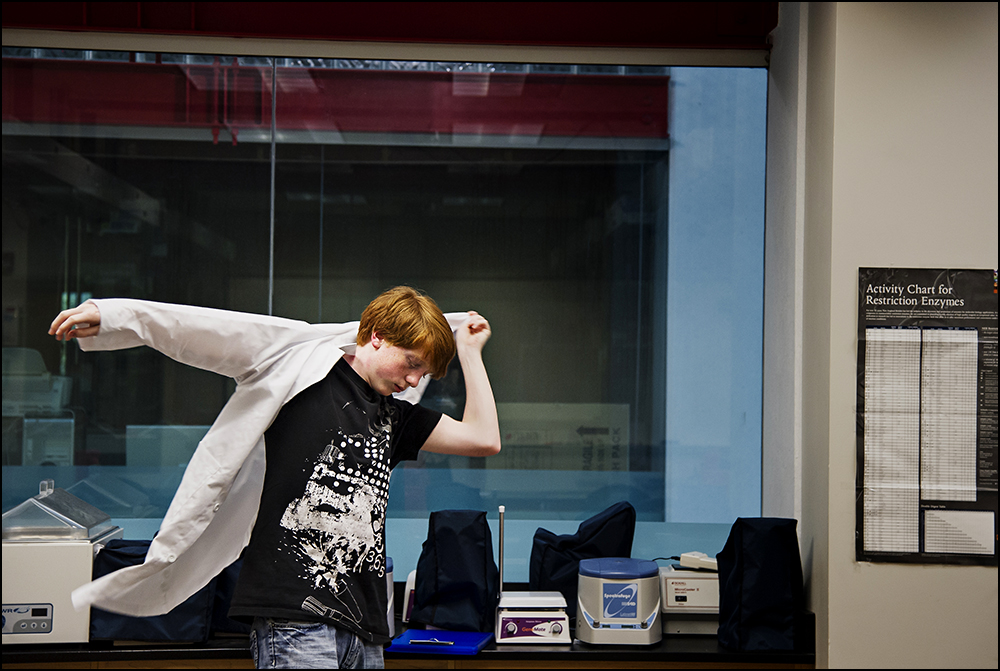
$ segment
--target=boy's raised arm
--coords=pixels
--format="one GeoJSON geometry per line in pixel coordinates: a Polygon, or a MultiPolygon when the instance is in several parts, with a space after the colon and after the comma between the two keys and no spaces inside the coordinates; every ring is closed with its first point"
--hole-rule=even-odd
{"type": "Polygon", "coordinates": [[[469,456],[490,456],[498,453],[501,448],[500,434],[494,397],[482,357],[482,350],[492,334],[488,321],[476,312],[470,312],[470,319],[456,331],[457,352],[465,380],[466,390],[466,402],[462,422],[458,421],[446,415],[442,415],[441,419],[421,449],[431,452],[469,456]]]}

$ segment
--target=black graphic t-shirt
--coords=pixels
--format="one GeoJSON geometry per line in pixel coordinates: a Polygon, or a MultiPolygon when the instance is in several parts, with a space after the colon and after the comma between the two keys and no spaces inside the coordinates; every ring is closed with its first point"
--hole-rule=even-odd
{"type": "Polygon", "coordinates": [[[378,394],[341,358],[325,379],[311,386],[286,403],[265,435],[266,471],[259,511],[230,609],[230,617],[246,621],[256,616],[297,621],[319,621],[345,628],[374,643],[388,643],[387,605],[384,527],[391,469],[403,460],[413,460],[440,419],[442,413],[378,394]]]}

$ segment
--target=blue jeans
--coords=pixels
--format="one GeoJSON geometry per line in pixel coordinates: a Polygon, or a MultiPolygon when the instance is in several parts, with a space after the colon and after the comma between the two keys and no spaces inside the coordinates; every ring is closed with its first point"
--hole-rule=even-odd
{"type": "Polygon", "coordinates": [[[383,651],[382,646],[363,641],[352,632],[322,623],[308,622],[297,622],[256,617],[249,637],[256,669],[302,668],[321,668],[326,669],[349,668],[384,668],[383,651]]]}

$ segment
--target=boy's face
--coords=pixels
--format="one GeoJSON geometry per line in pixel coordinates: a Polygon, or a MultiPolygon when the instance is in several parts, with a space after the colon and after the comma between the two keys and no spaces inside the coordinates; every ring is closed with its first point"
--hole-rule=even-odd
{"type": "Polygon", "coordinates": [[[393,345],[373,335],[374,351],[366,380],[379,395],[387,396],[417,385],[423,376],[430,372],[422,352],[393,345]]]}

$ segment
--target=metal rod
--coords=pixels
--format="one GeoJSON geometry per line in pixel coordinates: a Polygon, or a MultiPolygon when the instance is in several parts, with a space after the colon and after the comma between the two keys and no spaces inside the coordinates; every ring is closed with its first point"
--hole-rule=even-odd
{"type": "Polygon", "coordinates": [[[318,245],[319,249],[318,282],[317,322],[322,322],[323,288],[323,266],[324,226],[325,170],[324,172],[325,161],[325,145],[320,144],[320,178],[319,201],[319,238],[318,245]]]}
{"type": "MultiPolygon", "coordinates": [[[[63,261],[62,284],[62,297],[60,303],[60,310],[65,310],[74,307],[70,302],[69,285],[69,279],[70,233],[70,220],[69,215],[66,215],[64,225],[64,240],[63,261]]],[[[59,374],[66,377],[67,369],[67,341],[64,339],[60,348],[60,353],[59,374]]]]}
{"type": "Polygon", "coordinates": [[[268,303],[268,315],[273,315],[274,285],[274,260],[275,252],[274,248],[275,236],[275,180],[276,148],[276,97],[277,93],[276,86],[276,58],[272,58],[271,79],[271,108],[270,131],[270,193],[269,226],[270,237],[269,246],[268,303]]]}
{"type": "Polygon", "coordinates": [[[499,591],[501,595],[503,591],[504,577],[504,524],[505,506],[501,505],[499,507],[499,591]]]}

